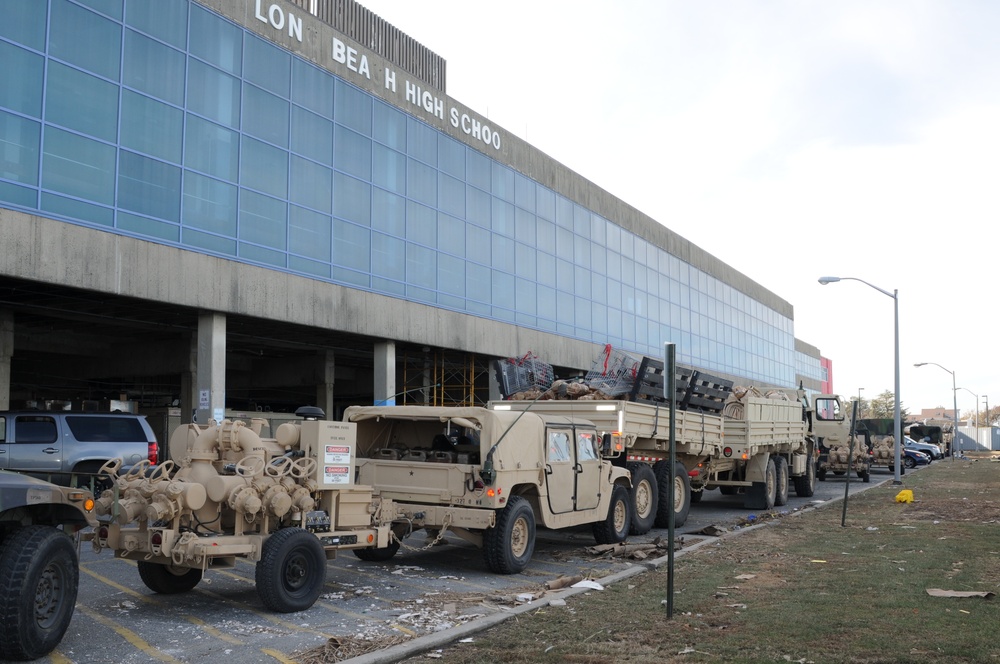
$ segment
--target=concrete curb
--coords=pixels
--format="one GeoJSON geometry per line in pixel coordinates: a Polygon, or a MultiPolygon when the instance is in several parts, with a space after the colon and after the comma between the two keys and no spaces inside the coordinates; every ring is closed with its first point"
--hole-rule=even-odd
{"type": "MultiPolygon", "coordinates": [[[[339,664],[390,664],[438,648],[452,644],[461,639],[486,630],[516,616],[550,605],[553,600],[563,600],[582,593],[591,592],[590,588],[566,588],[546,595],[542,598],[510,609],[504,608],[494,614],[473,620],[453,628],[419,637],[392,647],[344,660],[339,664]]],[[[634,563],[632,567],[596,580],[603,586],[614,584],[662,567],[669,563],[669,554],[655,559],[634,563]]],[[[771,525],[775,521],[769,521],[755,525],[743,527],[734,531],[727,531],[716,537],[709,537],[673,553],[675,559],[728,537],[741,535],[771,525]]],[[[827,507],[844,501],[842,496],[825,501],[821,504],[808,506],[787,515],[795,516],[827,507]]],[[[887,480],[873,482],[857,491],[854,495],[884,484],[887,480]]]]}

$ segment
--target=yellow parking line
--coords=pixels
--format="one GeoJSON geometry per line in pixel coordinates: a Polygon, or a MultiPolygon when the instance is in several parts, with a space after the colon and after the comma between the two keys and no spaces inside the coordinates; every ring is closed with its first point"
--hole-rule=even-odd
{"type": "Polygon", "coordinates": [[[154,659],[172,664],[181,664],[180,661],[159,651],[158,649],[147,642],[134,632],[118,624],[97,612],[92,610],[85,606],[77,605],[77,609],[92,619],[100,623],[113,630],[135,647],[154,659]]]}
{"type": "Polygon", "coordinates": [[[298,664],[298,661],[287,657],[282,653],[271,649],[262,649],[261,652],[272,657],[282,664],[298,664]]]}
{"type": "MultiPolygon", "coordinates": [[[[161,607],[165,607],[165,603],[162,601],[131,589],[81,566],[81,570],[97,580],[110,586],[140,601],[153,606],[161,607]]],[[[245,642],[225,634],[214,628],[198,618],[185,614],[184,618],[189,622],[199,627],[211,635],[224,641],[234,645],[246,645],[245,642]]],[[[123,561],[131,563],[133,561],[123,561]]]]}

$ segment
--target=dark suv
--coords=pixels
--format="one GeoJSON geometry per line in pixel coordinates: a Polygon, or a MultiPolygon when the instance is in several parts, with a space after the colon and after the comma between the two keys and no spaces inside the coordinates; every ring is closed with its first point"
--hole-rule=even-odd
{"type": "Polygon", "coordinates": [[[92,477],[107,461],[120,458],[125,469],[147,460],[152,465],[158,462],[158,445],[155,435],[144,416],[125,413],[99,413],[64,411],[0,411],[0,469],[13,470],[65,486],[77,485],[91,486],[92,477]]]}

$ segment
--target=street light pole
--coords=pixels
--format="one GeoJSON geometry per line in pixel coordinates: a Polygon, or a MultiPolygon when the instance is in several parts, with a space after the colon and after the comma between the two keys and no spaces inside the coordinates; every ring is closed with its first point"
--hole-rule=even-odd
{"type": "Polygon", "coordinates": [[[861,392],[865,389],[862,387],[858,387],[858,413],[860,417],[863,413],[863,408],[861,392]]]}
{"type": "Polygon", "coordinates": [[[959,416],[957,406],[957,390],[955,382],[955,372],[946,368],[939,364],[932,362],[914,363],[915,368],[931,364],[938,367],[952,375],[953,383],[953,422],[953,443],[951,452],[953,461],[958,453],[960,453],[960,445],[958,428],[959,416]]]}
{"type": "Polygon", "coordinates": [[[894,397],[895,401],[894,414],[894,477],[893,484],[898,485],[902,484],[901,477],[901,446],[902,432],[900,394],[899,323],[898,298],[898,288],[891,293],[859,278],[826,276],[819,279],[819,283],[824,285],[845,280],[851,280],[858,281],[893,299],[894,303],[894,397]]]}

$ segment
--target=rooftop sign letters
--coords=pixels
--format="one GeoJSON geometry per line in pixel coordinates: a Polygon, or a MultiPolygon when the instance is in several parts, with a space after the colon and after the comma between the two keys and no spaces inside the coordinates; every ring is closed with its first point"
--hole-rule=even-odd
{"type": "MultiPolygon", "coordinates": [[[[406,72],[398,72],[387,65],[382,72],[375,71],[375,80],[378,84],[378,74],[382,76],[381,83],[386,93],[395,98],[401,105],[409,105],[418,111],[449,124],[475,141],[499,151],[501,144],[500,133],[483,122],[479,117],[456,105],[450,99],[441,96],[406,77],[406,72]]],[[[331,44],[331,59],[334,64],[332,69],[346,79],[363,78],[370,82],[374,78],[367,54],[348,44],[334,35],[331,44]]],[[[286,33],[290,39],[301,43],[303,39],[303,19],[276,2],[268,5],[266,0],[255,0],[255,18],[279,33],[286,33]]]]}

